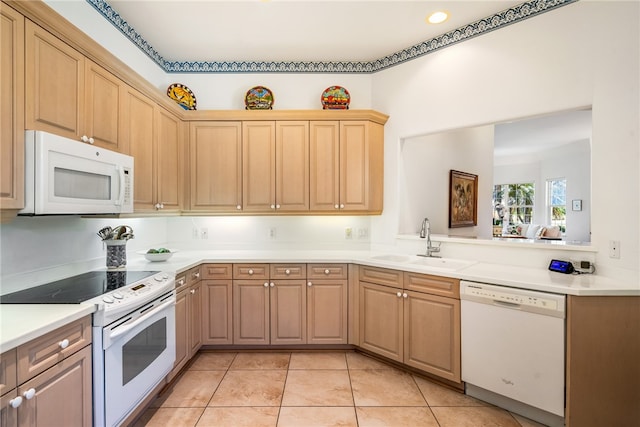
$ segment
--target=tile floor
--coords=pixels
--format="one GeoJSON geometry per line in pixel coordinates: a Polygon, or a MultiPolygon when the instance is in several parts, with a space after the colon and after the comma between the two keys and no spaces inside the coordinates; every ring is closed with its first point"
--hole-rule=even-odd
{"type": "Polygon", "coordinates": [[[536,423],[439,385],[417,376],[406,373],[360,353],[348,351],[344,352],[221,353],[217,352],[201,352],[174,385],[155,400],[136,423],[135,427],[148,426],[195,427],[216,426],[241,427],[305,427],[324,426],[461,427],[472,426],[539,427],[536,423]]]}

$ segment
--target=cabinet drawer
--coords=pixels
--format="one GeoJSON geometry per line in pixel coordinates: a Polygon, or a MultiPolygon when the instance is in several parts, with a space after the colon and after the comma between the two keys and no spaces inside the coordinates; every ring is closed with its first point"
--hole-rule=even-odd
{"type": "Polygon", "coordinates": [[[17,363],[16,348],[0,354],[0,396],[17,387],[17,372],[16,363],[17,363]]]}
{"type": "Polygon", "coordinates": [[[201,266],[201,279],[216,279],[225,280],[232,279],[233,270],[232,268],[232,264],[205,264],[201,266]]]}
{"type": "Polygon", "coordinates": [[[347,264],[307,264],[307,279],[347,279],[348,275],[348,268],[347,264]]]}
{"type": "Polygon", "coordinates": [[[184,273],[180,273],[176,276],[175,283],[175,289],[179,292],[180,290],[188,287],[187,282],[187,273],[189,272],[182,272],[184,273]]]}
{"type": "Polygon", "coordinates": [[[186,273],[187,285],[190,286],[195,283],[201,279],[201,266],[200,266],[189,269],[186,273]]]}
{"type": "Polygon", "coordinates": [[[415,273],[405,272],[404,277],[405,288],[410,290],[459,299],[459,279],[415,273]]]}
{"type": "Polygon", "coordinates": [[[21,384],[71,355],[92,342],[91,329],[91,316],[87,316],[55,330],[18,347],[17,352],[17,362],[18,384],[21,384]]]}
{"type": "Polygon", "coordinates": [[[382,285],[403,288],[403,272],[401,271],[360,265],[359,268],[359,280],[382,285]]]}
{"type": "Polygon", "coordinates": [[[306,264],[270,264],[270,278],[273,279],[306,279],[306,264]]]}
{"type": "Polygon", "coordinates": [[[233,264],[233,279],[251,279],[268,280],[270,271],[269,264],[233,264]]]}

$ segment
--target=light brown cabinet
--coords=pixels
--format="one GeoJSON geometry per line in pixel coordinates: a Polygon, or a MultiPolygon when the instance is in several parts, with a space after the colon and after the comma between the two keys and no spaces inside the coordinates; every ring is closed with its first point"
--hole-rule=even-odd
{"type": "Polygon", "coordinates": [[[371,267],[360,266],[360,292],[359,296],[360,312],[360,346],[368,350],[456,383],[461,382],[460,363],[460,316],[459,281],[455,279],[371,267]]]}
{"type": "Polygon", "coordinates": [[[174,364],[174,368],[168,376],[169,381],[175,377],[186,364],[199,349],[202,344],[202,283],[200,279],[200,267],[195,267],[185,272],[177,275],[176,280],[176,303],[175,307],[176,327],[176,358],[174,364]]]}
{"type": "Polygon", "coordinates": [[[347,264],[307,264],[307,344],[348,344],[348,269],[347,264]]]}
{"type": "Polygon", "coordinates": [[[270,343],[269,280],[269,264],[233,264],[233,344],[266,345],[270,343]]]}
{"type": "Polygon", "coordinates": [[[233,344],[233,322],[232,275],[232,264],[205,264],[201,267],[202,281],[202,345],[228,345],[233,344]]]}
{"type": "Polygon", "coordinates": [[[231,122],[194,122],[190,124],[189,157],[190,185],[189,194],[189,210],[195,212],[237,212],[242,210],[242,192],[243,180],[242,157],[242,122],[231,122]]]}
{"type": "Polygon", "coordinates": [[[24,28],[25,22],[24,17],[13,9],[3,4],[0,13],[0,48],[2,52],[0,59],[0,72],[2,76],[0,80],[0,207],[1,211],[10,210],[18,210],[24,207],[24,92],[25,88],[24,79],[24,28]]]}
{"type": "Polygon", "coordinates": [[[369,121],[310,121],[310,211],[317,211],[381,213],[383,200],[383,159],[384,155],[383,138],[383,125],[369,121]]]}
{"type": "Polygon", "coordinates": [[[2,354],[0,358],[0,380],[2,384],[0,419],[2,426],[44,426],[61,425],[92,426],[92,388],[91,317],[89,316],[66,325],[2,354]]]}

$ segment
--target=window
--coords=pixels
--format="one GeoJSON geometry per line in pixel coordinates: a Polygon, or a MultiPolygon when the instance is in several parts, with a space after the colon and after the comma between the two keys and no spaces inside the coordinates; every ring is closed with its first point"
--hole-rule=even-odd
{"type": "Polygon", "coordinates": [[[494,224],[498,225],[502,225],[504,221],[508,221],[508,224],[530,224],[533,217],[534,205],[534,183],[520,183],[518,184],[505,184],[495,185],[493,195],[494,217],[494,224]]]}
{"type": "Polygon", "coordinates": [[[566,230],[566,179],[553,179],[551,180],[547,180],[547,195],[546,199],[547,209],[547,220],[551,225],[558,226],[563,234],[566,230]]]}

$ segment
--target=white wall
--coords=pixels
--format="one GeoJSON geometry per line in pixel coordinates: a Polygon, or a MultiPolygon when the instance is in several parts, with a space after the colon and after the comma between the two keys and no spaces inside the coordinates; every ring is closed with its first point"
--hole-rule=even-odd
{"type": "MultiPolygon", "coordinates": [[[[390,115],[385,131],[385,203],[383,215],[362,220],[371,226],[372,246],[403,248],[405,243],[395,238],[400,228],[399,177],[400,142],[407,137],[584,107],[593,105],[592,176],[592,241],[598,252],[595,259],[599,273],[638,282],[640,229],[639,124],[639,7],[639,2],[581,1],[447,48],[443,50],[372,75],[337,76],[333,75],[271,74],[221,75],[163,75],[154,64],[134,47],[118,39],[121,35],[83,1],[49,1],[65,16],[101,43],[164,92],[167,85],[180,79],[195,91],[200,108],[242,108],[242,95],[249,87],[260,84],[270,87],[275,92],[276,108],[318,108],[315,99],[327,85],[341,84],[351,91],[353,108],[372,108],[390,115]],[[621,259],[609,259],[608,240],[621,241],[621,259]],[[612,211],[616,222],[623,227],[611,227],[612,211]]],[[[42,252],[37,268],[94,256],[99,258],[98,247],[85,254],[83,246],[64,258],[53,254],[62,242],[91,242],[98,224],[84,224],[82,218],[58,222],[44,218],[42,223],[49,234],[47,239],[22,239],[19,231],[26,232],[25,218],[2,226],[0,237],[2,256],[2,279],[6,268],[13,273],[34,264],[21,259],[13,266],[10,261],[42,252]],[[7,254],[14,251],[18,254],[5,262],[7,254]]],[[[191,230],[177,219],[166,219],[167,231],[156,236],[188,242],[191,230]],[[179,224],[180,235],[174,236],[173,223],[179,224]]],[[[487,257],[493,252],[490,248],[452,244],[443,251],[448,256],[477,254],[487,257]]],[[[333,245],[338,246],[344,242],[339,231],[344,224],[333,224],[329,218],[319,218],[315,230],[327,230],[333,245]]],[[[495,251],[503,262],[516,264],[528,262],[527,250],[515,251],[495,251]]],[[[283,236],[292,236],[309,225],[305,220],[293,220],[289,230],[287,219],[282,219],[283,236]]],[[[256,218],[258,230],[268,227],[272,218],[256,218]]],[[[156,239],[141,237],[137,242],[150,243],[156,239]]],[[[302,233],[296,241],[309,242],[302,233]]],[[[235,237],[224,237],[231,243],[235,237]]]]}

